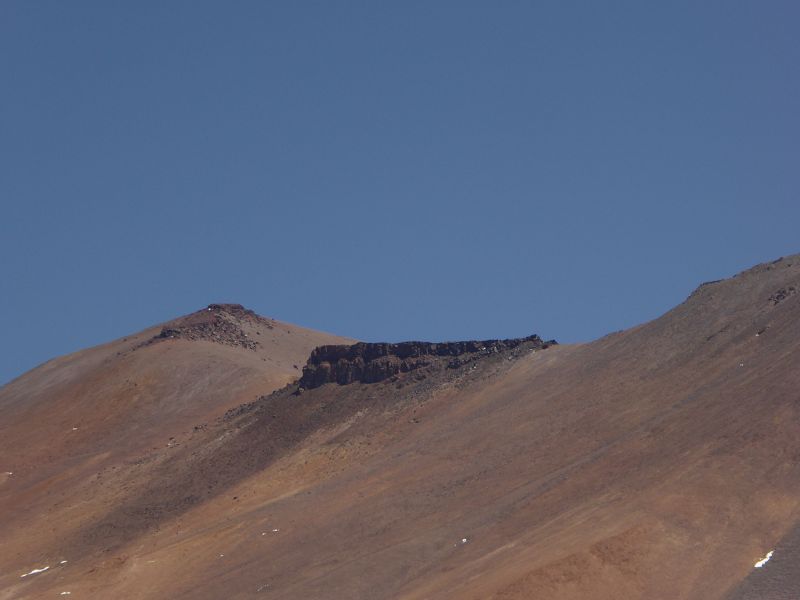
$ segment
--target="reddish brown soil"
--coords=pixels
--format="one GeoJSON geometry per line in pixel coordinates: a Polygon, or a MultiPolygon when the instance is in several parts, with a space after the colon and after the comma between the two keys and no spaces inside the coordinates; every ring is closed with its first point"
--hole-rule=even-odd
{"type": "Polygon", "coordinates": [[[376,383],[325,384],[298,394],[297,385],[277,389],[297,376],[312,346],[337,341],[281,324],[251,335],[250,314],[230,319],[247,337],[227,325],[209,329],[238,341],[259,337],[257,346],[187,335],[151,341],[161,328],[45,364],[0,390],[0,471],[14,471],[0,480],[0,598],[50,598],[69,590],[71,598],[430,598],[559,599],[790,598],[792,582],[799,581],[800,448],[800,293],[800,256],[793,256],[699,288],[687,301],[655,321],[589,344],[540,348],[522,346],[452,366],[445,357],[376,383]],[[775,556],[760,570],[752,566],[772,548],[775,556]],[[23,574],[46,565],[51,569],[22,578],[23,574]]]}

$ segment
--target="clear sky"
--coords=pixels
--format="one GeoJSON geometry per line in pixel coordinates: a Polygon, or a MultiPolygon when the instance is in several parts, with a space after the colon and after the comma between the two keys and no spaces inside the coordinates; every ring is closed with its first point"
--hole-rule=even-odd
{"type": "Polygon", "coordinates": [[[0,383],[49,358],[109,340],[218,301],[239,302],[267,316],[366,340],[449,339],[522,336],[534,332],[566,342],[587,340],[654,318],[684,299],[701,281],[729,276],[758,262],[800,251],[800,2],[655,2],[434,2],[221,2],[82,2],[6,0],[0,8],[0,383]]]}

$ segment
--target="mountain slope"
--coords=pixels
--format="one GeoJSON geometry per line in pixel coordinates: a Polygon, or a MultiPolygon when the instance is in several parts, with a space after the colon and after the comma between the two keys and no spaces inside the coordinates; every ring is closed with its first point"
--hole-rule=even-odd
{"type": "MultiPolygon", "coordinates": [[[[176,436],[172,446],[132,453],[82,480],[74,499],[33,517],[48,524],[80,511],[70,526],[2,559],[0,598],[39,598],[70,591],[72,597],[185,598],[716,598],[785,597],[798,575],[794,559],[800,506],[800,255],[748,270],[734,278],[701,286],[682,304],[653,322],[587,344],[549,347],[536,338],[505,345],[480,344],[456,357],[414,347],[401,358],[397,349],[317,353],[302,381],[259,398],[198,430],[176,436]],[[753,564],[774,548],[775,556],[756,571],[753,564]],[[45,565],[52,569],[22,579],[18,576],[45,565]],[[346,384],[325,383],[319,372],[346,384]],[[328,354],[343,362],[322,364],[328,354]]],[[[3,498],[20,498],[20,492],[9,490],[3,498]]]]}
{"type": "Polygon", "coordinates": [[[130,452],[129,444],[146,449],[148,443],[161,443],[165,431],[219,416],[227,409],[284,385],[300,376],[299,370],[311,350],[319,344],[344,342],[348,340],[260,317],[238,305],[214,304],[197,312],[104,345],[49,361],[0,389],[0,408],[4,416],[0,428],[4,457],[21,473],[29,462],[38,466],[56,451],[102,447],[105,439],[112,440],[108,450],[130,452]],[[16,432],[24,432],[24,439],[14,438],[16,432]]]}
{"type": "Polygon", "coordinates": [[[71,525],[73,510],[66,515],[57,512],[54,506],[74,507],[74,502],[84,502],[78,490],[97,473],[133,461],[146,451],[172,444],[171,438],[222,415],[227,410],[280,387],[300,376],[300,368],[311,349],[321,344],[345,342],[349,340],[261,317],[237,305],[212,304],[204,309],[107,344],[51,360],[0,388],[0,496],[0,536],[5,542],[0,550],[0,563],[24,555],[40,544],[41,539],[71,525]]]}

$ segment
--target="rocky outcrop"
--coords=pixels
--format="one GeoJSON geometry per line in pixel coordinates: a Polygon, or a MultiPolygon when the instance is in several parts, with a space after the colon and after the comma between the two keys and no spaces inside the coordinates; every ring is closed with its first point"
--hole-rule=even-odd
{"type": "Polygon", "coordinates": [[[782,288],[778,290],[769,297],[768,301],[772,303],[773,306],[778,304],[789,297],[797,293],[797,288],[793,286],[787,286],[789,287],[782,288]]]}
{"type": "Polygon", "coordinates": [[[374,383],[408,372],[428,366],[435,362],[442,363],[448,368],[456,368],[481,357],[508,351],[523,345],[533,349],[543,349],[557,342],[553,340],[545,342],[537,334],[528,337],[502,340],[467,341],[436,343],[423,342],[381,343],[358,343],[351,345],[331,345],[318,347],[311,353],[299,383],[300,388],[311,389],[329,383],[344,385],[355,382],[374,383]]]}
{"type": "Polygon", "coordinates": [[[244,328],[245,324],[272,329],[274,326],[271,322],[239,304],[210,304],[206,308],[166,324],[158,334],[144,344],[151,344],[162,340],[177,338],[189,340],[206,340],[226,345],[254,350],[259,346],[259,342],[250,338],[244,328]]]}

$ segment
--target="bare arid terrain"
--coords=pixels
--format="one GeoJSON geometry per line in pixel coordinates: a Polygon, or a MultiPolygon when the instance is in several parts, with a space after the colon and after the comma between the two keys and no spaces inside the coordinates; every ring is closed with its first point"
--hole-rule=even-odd
{"type": "Polygon", "coordinates": [[[700,285],[683,303],[654,321],[584,344],[560,345],[533,335],[518,339],[439,343],[365,344],[281,323],[232,304],[217,304],[111,343],[52,360],[0,388],[0,599],[76,598],[123,599],[563,599],[800,599],[800,254],[757,266],[729,279],[700,285]]]}

